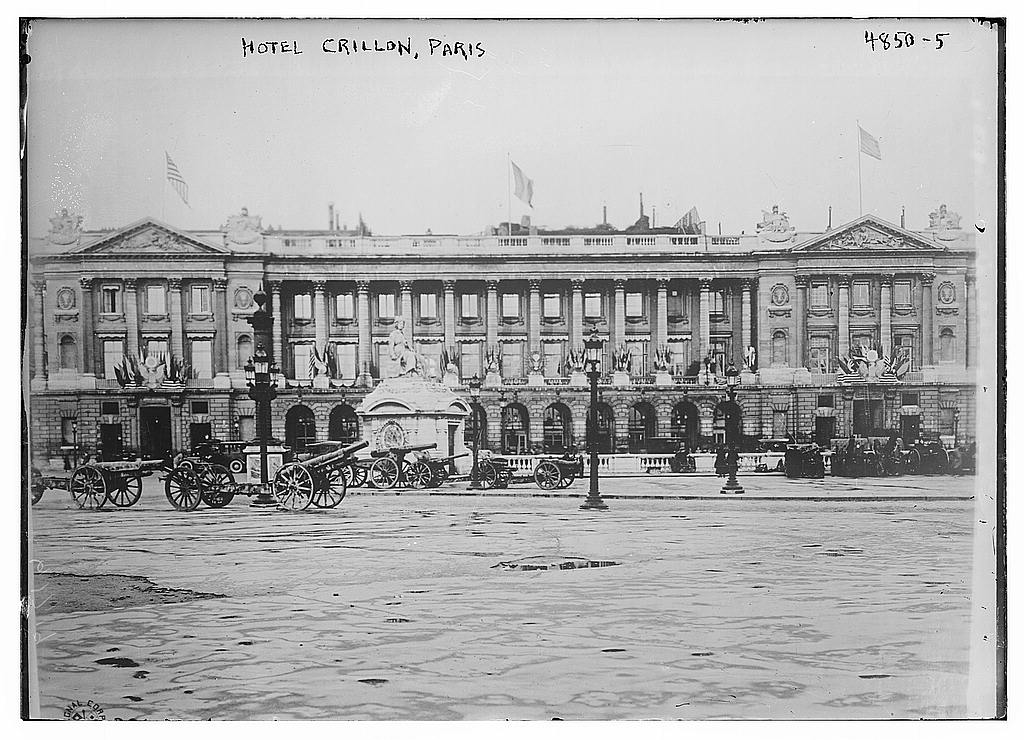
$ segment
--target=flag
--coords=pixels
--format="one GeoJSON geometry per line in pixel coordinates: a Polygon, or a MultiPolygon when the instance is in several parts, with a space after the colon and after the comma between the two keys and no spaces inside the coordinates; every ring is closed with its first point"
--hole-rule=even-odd
{"type": "Polygon", "coordinates": [[[859,126],[858,123],[860,151],[878,160],[882,159],[878,140],[859,126]]]}
{"type": "Polygon", "coordinates": [[[533,180],[525,176],[521,169],[513,162],[511,162],[515,183],[515,196],[532,207],[533,187],[533,180]]]}
{"type": "Polygon", "coordinates": [[[178,168],[167,152],[165,151],[167,173],[166,175],[167,179],[185,204],[188,205],[188,186],[181,174],[178,168]]]}

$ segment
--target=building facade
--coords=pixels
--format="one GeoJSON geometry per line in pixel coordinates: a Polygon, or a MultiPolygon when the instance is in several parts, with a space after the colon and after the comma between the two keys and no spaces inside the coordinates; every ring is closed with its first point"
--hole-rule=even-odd
{"type": "Polygon", "coordinates": [[[460,386],[474,374],[487,379],[480,399],[487,446],[501,452],[553,451],[584,444],[589,398],[575,352],[593,331],[607,342],[598,413],[599,443],[604,452],[643,452],[684,439],[693,447],[720,437],[723,429],[724,371],[731,362],[741,369],[740,428],[748,436],[823,439],[891,430],[910,438],[922,432],[969,441],[975,428],[976,302],[973,235],[959,227],[959,217],[941,206],[917,232],[869,215],[826,232],[798,232],[776,208],[750,234],[714,236],[669,229],[520,230],[509,235],[371,237],[366,230],[274,230],[243,209],[218,230],[186,232],[148,217],[118,230],[88,231],[66,210],[53,218],[50,233],[29,243],[28,350],[30,437],[33,464],[56,465],[71,448],[113,456],[128,447],[153,457],[184,449],[201,436],[248,440],[254,433],[254,408],[247,396],[242,368],[255,348],[249,318],[257,291],[264,289],[274,322],[270,351],[288,380],[274,404],[274,434],[299,448],[315,440],[359,438],[355,409],[371,387],[392,371],[387,341],[396,319],[403,318],[418,350],[449,384],[460,386]],[[868,349],[904,362],[899,379],[853,378],[847,359],[868,349]],[[181,383],[166,379],[171,357],[188,365],[181,383]],[[138,359],[135,383],[117,377],[126,357],[138,359]]]}

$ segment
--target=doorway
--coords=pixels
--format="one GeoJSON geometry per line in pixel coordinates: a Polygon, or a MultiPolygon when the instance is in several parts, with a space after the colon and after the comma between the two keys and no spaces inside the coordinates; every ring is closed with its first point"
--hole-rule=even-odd
{"type": "Polygon", "coordinates": [[[212,430],[210,422],[194,422],[190,424],[190,443],[193,450],[198,446],[208,441],[212,438],[212,430]]]}
{"type": "Polygon", "coordinates": [[[158,406],[140,408],[140,453],[144,459],[162,459],[169,460],[171,456],[171,408],[158,406]]]}
{"type": "Polygon", "coordinates": [[[100,425],[100,449],[98,452],[98,456],[101,461],[114,460],[120,460],[123,453],[123,437],[121,423],[105,423],[100,425]]]}
{"type": "Polygon", "coordinates": [[[901,417],[901,437],[904,443],[908,445],[917,442],[920,436],[920,415],[906,415],[901,417]]]}
{"type": "Polygon", "coordinates": [[[826,448],[831,446],[831,440],[835,435],[835,417],[828,417],[820,416],[815,418],[815,426],[814,433],[815,443],[826,448]]]}

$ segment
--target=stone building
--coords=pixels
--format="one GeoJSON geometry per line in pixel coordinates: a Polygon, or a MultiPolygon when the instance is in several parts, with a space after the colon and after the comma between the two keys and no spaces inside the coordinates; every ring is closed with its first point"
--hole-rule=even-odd
{"type": "Polygon", "coordinates": [[[920,231],[911,231],[869,214],[826,232],[798,232],[776,206],[749,234],[712,236],[677,228],[650,228],[645,218],[627,229],[518,230],[509,235],[371,236],[363,223],[354,231],[339,229],[332,213],[328,230],[271,230],[244,209],[216,230],[187,232],[148,217],[116,230],[89,231],[67,210],[54,216],[49,233],[30,242],[28,339],[32,460],[53,465],[72,447],[112,455],[127,447],[153,456],[184,449],[201,436],[245,440],[254,434],[253,403],[247,398],[242,368],[253,351],[253,295],[263,287],[274,321],[271,352],[288,380],[274,404],[274,433],[299,448],[313,440],[359,437],[354,409],[377,380],[391,371],[387,341],[396,317],[404,317],[420,353],[456,386],[476,374],[487,380],[481,395],[487,446],[501,452],[552,451],[584,443],[588,398],[575,351],[593,330],[607,342],[598,418],[603,451],[640,452],[709,441],[723,434],[724,371],[731,362],[741,369],[740,428],[748,436],[822,439],[892,430],[911,438],[923,432],[965,441],[974,437],[976,310],[973,234],[959,228],[959,216],[941,206],[920,231]],[[903,363],[898,377],[853,369],[848,361],[867,350],[903,363]],[[116,378],[119,370],[135,365],[134,381],[116,378]],[[188,366],[176,383],[172,360],[188,366]]]}

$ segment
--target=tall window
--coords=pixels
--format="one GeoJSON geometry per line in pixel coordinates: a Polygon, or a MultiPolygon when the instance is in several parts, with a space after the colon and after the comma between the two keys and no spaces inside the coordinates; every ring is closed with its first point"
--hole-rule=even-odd
{"type": "Polygon", "coordinates": [[[874,337],[873,333],[865,332],[854,333],[851,337],[851,351],[855,349],[859,350],[862,348],[866,350],[874,349],[874,337]]]}
{"type": "Polygon", "coordinates": [[[336,315],[338,319],[349,320],[355,318],[355,311],[353,295],[350,293],[342,293],[335,296],[335,301],[336,315]]]}
{"type": "Polygon", "coordinates": [[[941,330],[939,338],[939,362],[944,363],[950,363],[955,362],[956,356],[955,336],[952,328],[945,327],[941,330]]]}
{"type": "Polygon", "coordinates": [[[147,313],[153,315],[166,315],[166,308],[165,291],[163,285],[148,285],[146,291],[147,313]]]}
{"type": "Polygon", "coordinates": [[[820,309],[829,308],[829,298],[828,283],[823,281],[815,281],[810,284],[810,307],[820,309]]]}
{"type": "Polygon", "coordinates": [[[335,352],[338,377],[347,380],[354,379],[357,374],[357,345],[337,343],[335,346],[335,352]]]}
{"type": "Polygon", "coordinates": [[[193,314],[207,314],[211,313],[210,302],[210,288],[206,285],[192,285],[190,288],[190,312],[193,314]]]}
{"type": "Polygon", "coordinates": [[[787,412],[784,410],[774,410],[772,413],[772,420],[773,436],[776,438],[782,438],[786,437],[788,433],[787,426],[787,412]]]}
{"type": "Polygon", "coordinates": [[[103,286],[101,290],[101,312],[108,314],[116,314],[120,313],[120,288],[116,286],[103,286]]]}
{"type": "Polygon", "coordinates": [[[438,315],[437,306],[437,294],[433,293],[422,293],[419,297],[420,319],[437,319],[438,315]]]}
{"type": "Polygon", "coordinates": [[[444,369],[441,365],[440,361],[440,357],[443,347],[442,343],[438,342],[426,342],[419,346],[419,350],[423,357],[427,360],[428,366],[432,366],[438,370],[438,372],[443,374],[444,369]]]}
{"type": "Polygon", "coordinates": [[[64,335],[60,340],[59,349],[60,369],[65,370],[77,370],[78,364],[76,343],[74,337],[70,335],[64,335]]]}
{"type": "Polygon", "coordinates": [[[631,354],[631,362],[630,373],[635,376],[647,375],[648,346],[648,342],[635,341],[633,342],[626,342],[626,346],[631,354]]]}
{"type": "Polygon", "coordinates": [[[519,294],[507,293],[502,295],[502,317],[506,319],[517,319],[521,317],[520,298],[519,294]]]}
{"type": "Polygon", "coordinates": [[[598,319],[602,317],[602,297],[600,293],[587,293],[584,297],[584,312],[585,318],[598,319]]]}
{"type": "Polygon", "coordinates": [[[723,316],[726,314],[726,299],[725,292],[720,290],[712,290],[710,293],[710,312],[712,315],[723,316]]]}
{"type": "Polygon", "coordinates": [[[244,368],[249,360],[254,354],[254,349],[252,337],[248,335],[240,335],[237,340],[237,362],[239,368],[244,368]]]}
{"type": "Polygon", "coordinates": [[[642,318],[644,314],[643,309],[643,294],[638,292],[633,292],[625,294],[625,307],[626,311],[625,316],[628,318],[642,318]]]}
{"type": "Polygon", "coordinates": [[[196,378],[211,378],[213,374],[212,371],[212,341],[209,339],[193,339],[191,343],[191,364],[196,378]]]}
{"type": "Polygon", "coordinates": [[[866,281],[852,281],[853,306],[856,308],[870,308],[870,283],[866,281]]]}
{"type": "Polygon", "coordinates": [[[310,294],[296,294],[293,298],[294,318],[306,320],[312,318],[312,303],[310,294]]]}
{"type": "Polygon", "coordinates": [[[938,420],[939,432],[942,435],[952,435],[956,432],[955,417],[955,410],[952,408],[940,408],[938,420]]]}
{"type": "Polygon", "coordinates": [[[543,342],[544,366],[544,373],[545,377],[560,377],[560,368],[562,361],[562,342],[543,342]]]}
{"type": "Polygon", "coordinates": [[[812,335],[810,338],[808,354],[809,356],[809,365],[811,370],[822,373],[828,373],[832,372],[831,358],[830,354],[831,340],[830,335],[812,335]]]}
{"type": "Polygon", "coordinates": [[[462,344],[461,357],[461,376],[463,380],[467,380],[471,378],[475,375],[482,377],[481,368],[481,344],[477,342],[471,342],[462,344]]]}
{"type": "Polygon", "coordinates": [[[122,339],[107,339],[103,340],[104,378],[112,379],[116,377],[113,368],[121,363],[124,353],[124,344],[122,339]]]}
{"type": "Polygon", "coordinates": [[[297,344],[293,346],[294,374],[294,379],[308,379],[310,376],[310,368],[309,366],[312,346],[309,344],[297,344]]]}
{"type": "Polygon", "coordinates": [[[895,335],[893,351],[894,355],[902,362],[909,362],[912,370],[917,367],[917,361],[914,350],[914,335],[909,333],[895,335]]]}
{"type": "Polygon", "coordinates": [[[681,291],[677,290],[673,290],[668,292],[668,312],[670,316],[678,316],[680,317],[688,315],[688,308],[685,294],[681,291]]]}
{"type": "Polygon", "coordinates": [[[893,287],[893,302],[895,306],[903,307],[907,307],[911,306],[911,281],[895,281],[893,287]]]}
{"type": "Polygon", "coordinates": [[[146,340],[145,348],[147,357],[167,357],[168,347],[168,341],[164,338],[151,338],[146,340]]]}
{"type": "Polygon", "coordinates": [[[773,333],[771,347],[772,349],[771,362],[773,366],[787,366],[788,362],[787,351],[787,337],[785,332],[780,330],[773,333]]]}
{"type": "Polygon", "coordinates": [[[479,317],[478,295],[474,294],[461,294],[461,318],[475,319],[479,317]]]}
{"type": "Polygon", "coordinates": [[[546,319],[557,319],[561,317],[561,303],[559,294],[545,294],[543,297],[543,317],[546,319]]]}
{"type": "Polygon", "coordinates": [[[393,319],[395,316],[395,298],[394,294],[388,293],[382,293],[377,296],[378,317],[381,319],[393,319]]]}
{"type": "Polygon", "coordinates": [[[523,342],[507,342],[502,345],[502,365],[501,370],[503,378],[518,378],[523,376],[523,342]]]}

